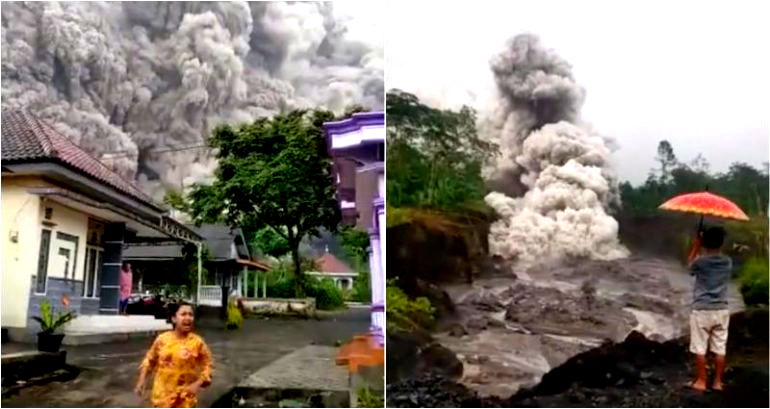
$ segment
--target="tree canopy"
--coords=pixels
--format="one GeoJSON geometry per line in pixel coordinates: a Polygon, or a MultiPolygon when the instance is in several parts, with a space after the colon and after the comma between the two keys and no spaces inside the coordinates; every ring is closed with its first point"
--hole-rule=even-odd
{"type": "Polygon", "coordinates": [[[678,194],[701,191],[708,187],[710,191],[728,198],[737,204],[748,214],[766,214],[768,207],[768,174],[767,167],[761,170],[742,162],[734,162],[725,173],[712,173],[706,159],[700,154],[689,164],[678,161],[670,143],[664,140],[660,142],[657,152],[656,160],[660,163],[660,167],[651,172],[645,183],[634,188],[628,181],[620,185],[624,210],[627,214],[644,216],[656,214],[658,206],[666,200],[678,194]]]}
{"type": "Polygon", "coordinates": [[[388,205],[395,207],[423,207],[449,210],[461,207],[471,202],[482,200],[486,190],[481,174],[482,163],[496,152],[496,146],[480,138],[477,132],[475,110],[464,106],[458,111],[436,109],[424,104],[414,95],[398,90],[390,90],[387,95],[387,161],[388,181],[387,185],[388,205]]]}
{"type": "MultiPolygon", "coordinates": [[[[332,175],[332,163],[327,150],[322,124],[335,118],[328,111],[293,111],[270,118],[264,118],[235,127],[227,125],[216,127],[207,144],[215,149],[218,165],[213,183],[209,185],[194,184],[186,199],[186,207],[196,223],[223,222],[234,227],[242,227],[251,233],[267,228],[284,240],[293,257],[297,296],[302,295],[304,282],[298,248],[304,236],[319,234],[319,228],[336,231],[340,216],[332,175]]],[[[269,252],[280,252],[279,244],[269,252]]]]}

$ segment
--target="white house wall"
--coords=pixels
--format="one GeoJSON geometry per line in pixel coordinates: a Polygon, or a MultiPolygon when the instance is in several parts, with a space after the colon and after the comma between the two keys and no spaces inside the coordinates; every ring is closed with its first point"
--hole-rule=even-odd
{"type": "Polygon", "coordinates": [[[2,274],[2,326],[21,328],[26,326],[31,280],[31,275],[36,271],[40,238],[39,219],[40,200],[38,196],[26,194],[26,187],[17,183],[13,179],[7,180],[4,176],[2,184],[2,237],[3,243],[2,274]]]}

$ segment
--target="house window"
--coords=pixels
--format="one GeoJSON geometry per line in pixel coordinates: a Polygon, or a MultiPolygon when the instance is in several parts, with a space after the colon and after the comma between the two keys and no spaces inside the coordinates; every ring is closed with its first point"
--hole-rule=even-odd
{"type": "Polygon", "coordinates": [[[51,230],[43,229],[42,231],[40,245],[36,281],[35,292],[39,294],[45,294],[47,285],[47,274],[49,255],[51,234],[51,230]]]}
{"type": "Polygon", "coordinates": [[[71,279],[75,281],[75,274],[77,263],[77,258],[79,242],[79,238],[77,236],[61,232],[57,232],[56,236],[57,240],[70,243],[63,243],[59,242],[60,246],[58,254],[65,258],[64,265],[65,265],[64,269],[64,278],[69,280],[69,271],[72,271],[71,279]],[[70,263],[70,256],[72,253],[72,260],[70,263]],[[69,248],[71,243],[72,249],[69,248]],[[70,264],[73,268],[69,268],[70,264]]]}
{"type": "MultiPolygon", "coordinates": [[[[70,250],[65,248],[59,248],[59,252],[58,254],[64,258],[64,272],[63,270],[65,280],[69,278],[70,255],[70,250]]],[[[73,272],[73,280],[74,278],[74,270],[73,272]]]]}
{"type": "Polygon", "coordinates": [[[91,246],[88,246],[86,250],[86,260],[84,268],[84,291],[83,296],[90,298],[98,298],[99,291],[98,290],[98,282],[99,270],[101,263],[101,259],[103,251],[99,248],[91,246]]]}

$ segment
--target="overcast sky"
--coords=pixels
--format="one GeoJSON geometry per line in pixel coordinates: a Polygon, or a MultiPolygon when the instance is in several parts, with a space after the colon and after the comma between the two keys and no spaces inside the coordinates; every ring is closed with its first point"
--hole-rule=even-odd
{"type": "Polygon", "coordinates": [[[637,183],[643,182],[654,162],[658,142],[664,138],[670,141],[679,159],[688,162],[701,152],[711,164],[712,170],[723,171],[735,160],[759,166],[768,160],[770,77],[770,33],[767,8],[762,1],[684,2],[625,1],[621,2],[519,0],[502,2],[387,2],[386,87],[409,91],[434,104],[452,108],[466,103],[483,112],[494,102],[494,87],[488,63],[491,57],[502,49],[507,39],[525,31],[538,35],[546,47],[552,48],[572,64],[576,80],[588,91],[582,117],[601,133],[615,138],[620,146],[613,159],[620,178],[637,183]]]}

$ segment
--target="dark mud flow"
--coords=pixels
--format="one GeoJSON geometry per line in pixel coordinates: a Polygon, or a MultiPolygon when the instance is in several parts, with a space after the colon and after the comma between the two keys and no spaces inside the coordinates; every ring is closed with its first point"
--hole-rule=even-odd
{"type": "Polygon", "coordinates": [[[441,375],[430,374],[389,385],[387,391],[388,407],[634,407],[768,407],[768,312],[766,308],[734,314],[731,319],[725,391],[700,393],[689,390],[684,385],[690,379],[691,365],[685,337],[663,342],[649,340],[639,332],[632,332],[622,343],[607,343],[573,357],[544,375],[541,382],[532,388],[522,390],[510,397],[483,397],[469,388],[441,375]]]}
{"type": "Polygon", "coordinates": [[[439,343],[455,353],[464,366],[459,382],[484,396],[509,396],[521,389],[537,385],[544,374],[576,355],[608,342],[621,342],[633,331],[638,331],[650,339],[662,342],[680,337],[686,332],[688,308],[692,280],[680,264],[660,259],[631,257],[626,259],[610,261],[580,260],[522,271],[510,267],[504,276],[498,272],[475,280],[472,284],[446,284],[442,287],[454,304],[454,314],[445,317],[434,336],[439,343]]]}

